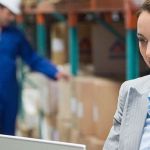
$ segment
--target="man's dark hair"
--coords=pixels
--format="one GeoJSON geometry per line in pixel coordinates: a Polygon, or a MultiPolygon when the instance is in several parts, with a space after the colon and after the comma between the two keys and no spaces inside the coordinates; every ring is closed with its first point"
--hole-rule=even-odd
{"type": "Polygon", "coordinates": [[[0,8],[4,8],[5,7],[1,4],[0,3],[0,8]]]}

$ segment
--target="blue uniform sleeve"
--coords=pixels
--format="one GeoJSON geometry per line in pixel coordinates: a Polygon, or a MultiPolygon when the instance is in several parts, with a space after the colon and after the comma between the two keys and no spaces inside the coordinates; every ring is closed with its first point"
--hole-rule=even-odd
{"type": "Polygon", "coordinates": [[[49,60],[38,55],[32,48],[30,44],[23,34],[21,32],[20,34],[20,49],[19,47],[20,51],[20,55],[24,62],[30,67],[32,71],[36,71],[44,74],[50,78],[56,80],[56,75],[58,72],[58,70],[54,64],[49,60]]]}

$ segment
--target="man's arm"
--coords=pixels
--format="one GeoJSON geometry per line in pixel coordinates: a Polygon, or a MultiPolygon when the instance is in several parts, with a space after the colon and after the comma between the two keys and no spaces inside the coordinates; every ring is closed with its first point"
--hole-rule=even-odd
{"type": "Polygon", "coordinates": [[[127,91],[126,93],[127,87],[126,88],[126,83],[127,82],[123,83],[120,89],[118,101],[118,104],[116,112],[114,116],[113,125],[108,136],[103,148],[103,150],[118,150],[119,142],[120,134],[120,130],[122,119],[123,112],[126,98],[126,95],[127,91]]]}
{"type": "Polygon", "coordinates": [[[52,79],[57,80],[60,73],[54,64],[49,60],[38,55],[32,48],[30,44],[23,34],[21,33],[19,34],[20,38],[19,53],[19,54],[26,64],[29,65],[30,68],[34,71],[40,72],[44,74],[52,79]]]}

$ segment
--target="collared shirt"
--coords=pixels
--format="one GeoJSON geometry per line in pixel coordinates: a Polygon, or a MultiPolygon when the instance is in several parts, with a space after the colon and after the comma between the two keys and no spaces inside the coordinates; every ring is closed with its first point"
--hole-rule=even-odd
{"type": "Polygon", "coordinates": [[[139,150],[150,150],[150,97],[148,97],[148,111],[147,116],[144,127],[143,132],[143,133],[140,146],[139,150]]]}

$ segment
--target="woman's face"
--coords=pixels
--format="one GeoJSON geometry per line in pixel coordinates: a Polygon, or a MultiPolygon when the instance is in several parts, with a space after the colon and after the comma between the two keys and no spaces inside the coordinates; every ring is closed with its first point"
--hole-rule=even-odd
{"type": "Polygon", "coordinates": [[[141,55],[143,56],[144,60],[148,66],[149,68],[150,66],[150,13],[146,11],[143,11],[140,15],[138,19],[137,26],[137,35],[139,42],[139,46],[141,55]]]}

